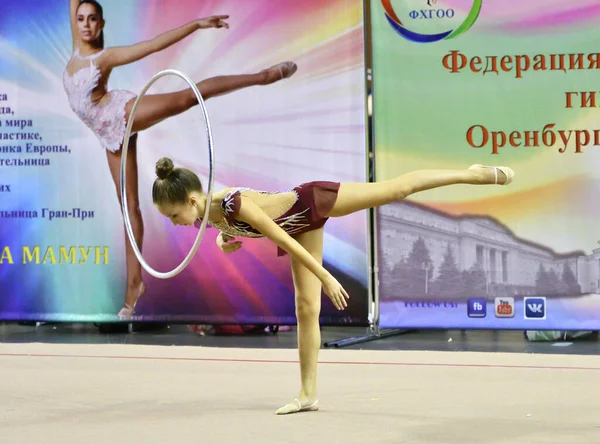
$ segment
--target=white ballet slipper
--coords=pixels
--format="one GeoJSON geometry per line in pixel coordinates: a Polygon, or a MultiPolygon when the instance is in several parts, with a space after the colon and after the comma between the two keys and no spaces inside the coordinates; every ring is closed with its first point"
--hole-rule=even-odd
{"type": "Polygon", "coordinates": [[[495,184],[499,184],[498,181],[498,171],[500,171],[506,176],[506,181],[500,185],[507,185],[511,183],[514,177],[514,172],[511,168],[504,166],[488,166],[477,164],[469,166],[468,170],[471,170],[481,168],[493,168],[495,175],[495,184]]]}
{"type": "Polygon", "coordinates": [[[288,62],[284,62],[280,63],[277,65],[275,65],[279,70],[282,79],[288,78],[292,76],[297,71],[297,67],[296,63],[289,61],[288,62]],[[284,68],[286,72],[284,75],[284,68]]]}
{"type": "Polygon", "coordinates": [[[283,415],[287,414],[303,412],[312,411],[319,411],[319,401],[317,400],[310,404],[302,405],[298,399],[294,399],[293,401],[278,409],[276,412],[277,415],[283,415]]]}
{"type": "Polygon", "coordinates": [[[128,304],[124,304],[126,305],[119,311],[118,316],[120,320],[127,320],[132,318],[135,312],[135,311],[134,307],[130,307],[128,304]]]}
{"type": "Polygon", "coordinates": [[[133,306],[130,306],[130,305],[126,303],[123,308],[119,311],[118,316],[120,320],[127,320],[132,318],[135,313],[135,307],[138,301],[141,296],[142,289],[146,288],[145,287],[143,282],[141,282],[138,291],[138,295],[135,302],[134,302],[133,306]]]}

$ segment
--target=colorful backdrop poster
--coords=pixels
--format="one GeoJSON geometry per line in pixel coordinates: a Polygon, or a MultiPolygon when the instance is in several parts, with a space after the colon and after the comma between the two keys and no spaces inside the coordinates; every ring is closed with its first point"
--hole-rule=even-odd
{"type": "MultiPolygon", "coordinates": [[[[155,73],[168,68],[180,70],[196,82],[216,76],[255,73],[284,61],[294,61],[299,69],[293,77],[265,86],[252,86],[206,101],[214,138],[215,168],[215,192],[226,187],[249,187],[257,190],[286,191],[301,183],[315,180],[366,181],[363,7],[361,0],[283,2],[234,0],[102,0],[105,48],[146,42],[199,18],[227,13],[229,29],[200,29],[177,43],[112,71],[107,90],[123,90],[138,94],[155,73]]],[[[0,319],[9,320],[116,322],[127,293],[141,289],[134,265],[126,261],[126,236],[116,186],[119,171],[109,169],[108,152],[90,128],[74,113],[65,88],[69,81],[87,82],[94,69],[71,72],[66,69],[73,53],[68,0],[3,0],[0,21],[0,319]]],[[[222,254],[216,244],[217,229],[207,228],[202,244],[188,268],[173,279],[161,280],[142,272],[146,292],[138,299],[134,321],[237,323],[296,323],[289,256],[278,257],[276,245],[265,239],[243,239],[243,248],[231,255],[222,254]]],[[[151,192],[156,161],[165,155],[198,173],[206,187],[209,173],[207,138],[199,106],[140,132],[136,143],[139,207],[143,228],[142,254],[151,266],[162,272],[180,264],[197,237],[196,227],[175,227],[152,205],[151,192]]],[[[364,212],[341,219],[330,220],[325,229],[324,265],[344,284],[352,297],[348,309],[339,313],[324,295],[321,322],[332,324],[367,323],[368,299],[367,221],[364,212]]],[[[159,79],[147,94],[162,94],[188,88],[178,76],[159,79]]]]}
{"type": "Polygon", "coordinates": [[[517,174],[509,186],[456,185],[416,194],[405,201],[379,209],[377,218],[378,254],[382,326],[462,328],[597,330],[600,326],[600,260],[597,194],[600,187],[600,138],[597,89],[600,58],[596,44],[600,5],[591,0],[509,2],[498,0],[374,0],[370,2],[372,12],[376,178],[382,180],[420,169],[465,169],[474,164],[510,166],[517,174]]]}

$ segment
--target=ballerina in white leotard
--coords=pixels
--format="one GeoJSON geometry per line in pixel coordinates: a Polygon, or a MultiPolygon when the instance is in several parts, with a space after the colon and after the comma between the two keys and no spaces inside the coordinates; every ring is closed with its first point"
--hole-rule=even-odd
{"type": "MultiPolygon", "coordinates": [[[[72,110],[95,134],[107,154],[109,168],[117,190],[117,195],[120,202],[119,178],[122,144],[126,126],[136,95],[132,92],[121,90],[108,91],[107,85],[110,74],[113,68],[131,63],[171,46],[199,29],[216,28],[228,28],[226,15],[210,17],[192,21],[183,26],[160,35],[153,39],[128,46],[104,48],[104,23],[102,6],[96,0],[70,0],[70,18],[73,41],[73,55],[67,65],[63,78],[64,86],[72,110]]],[[[144,130],[168,118],[184,112],[197,104],[196,97],[190,88],[167,94],[147,95],[140,101],[133,124],[127,163],[127,197],[132,227],[138,248],[142,250],[143,222],[139,207],[136,153],[137,149],[137,132],[144,130]]],[[[298,70],[294,62],[284,62],[254,74],[212,77],[196,84],[205,100],[243,88],[258,85],[267,85],[291,76],[298,70]]],[[[145,291],[141,268],[128,241],[126,245],[127,287],[124,306],[119,313],[120,318],[131,318],[136,303],[145,291]]]]}

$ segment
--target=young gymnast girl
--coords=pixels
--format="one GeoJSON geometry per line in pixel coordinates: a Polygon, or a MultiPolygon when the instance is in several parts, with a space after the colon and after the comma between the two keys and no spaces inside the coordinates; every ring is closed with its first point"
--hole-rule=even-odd
{"type": "MultiPolygon", "coordinates": [[[[372,183],[342,183],[325,181],[304,183],[286,192],[257,191],[247,188],[230,188],[214,193],[207,223],[221,231],[216,240],[219,248],[227,254],[241,249],[241,243],[234,241],[235,237],[266,237],[291,256],[291,269],[294,283],[301,381],[300,393],[296,399],[277,410],[277,414],[284,414],[318,410],[316,383],[318,354],[321,342],[319,323],[322,289],[339,311],[347,306],[348,294],[336,279],[322,266],[323,246],[323,228],[328,218],[345,216],[355,212],[401,200],[417,192],[455,184],[483,185],[490,184],[508,185],[514,177],[513,170],[504,166],[494,167],[473,165],[465,170],[424,170],[411,172],[390,180],[372,183]]],[[[171,159],[163,158],[158,161],[152,191],[153,202],[160,213],[171,220],[174,225],[199,225],[204,214],[207,200],[200,181],[196,174],[185,168],[175,168],[171,159]]]]}
{"type": "MultiPolygon", "coordinates": [[[[214,16],[192,21],[179,28],[164,33],[153,39],[128,46],[104,48],[104,22],[102,6],[96,0],[70,0],[70,19],[73,43],[73,54],[66,67],[63,78],[64,87],[72,110],[95,134],[106,151],[110,171],[116,187],[118,199],[120,203],[119,177],[121,158],[121,148],[126,127],[136,96],[133,92],[121,90],[108,90],[108,80],[113,68],[131,63],[167,48],[200,29],[215,28],[230,28],[226,21],[227,15],[214,16]]],[[[181,91],[165,94],[147,95],[140,101],[133,126],[127,162],[127,196],[132,228],[138,247],[141,252],[144,230],[142,216],[139,209],[137,164],[136,160],[137,134],[168,118],[184,112],[197,104],[197,100],[192,90],[188,88],[181,91]]],[[[254,74],[211,77],[196,84],[205,100],[243,88],[258,85],[267,85],[292,76],[298,67],[292,62],[284,62],[254,74]]],[[[137,300],[145,293],[141,266],[137,260],[130,243],[126,242],[127,287],[124,306],[119,313],[120,318],[130,318],[137,300]]]]}

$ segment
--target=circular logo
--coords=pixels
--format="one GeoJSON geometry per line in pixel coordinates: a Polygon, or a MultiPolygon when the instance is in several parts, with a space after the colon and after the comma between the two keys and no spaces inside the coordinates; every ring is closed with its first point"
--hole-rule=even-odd
{"type": "MultiPolygon", "coordinates": [[[[457,37],[470,29],[478,18],[482,5],[482,0],[474,0],[473,5],[466,18],[458,27],[443,32],[431,33],[419,33],[408,29],[405,25],[398,17],[391,4],[391,0],[380,0],[384,9],[386,18],[392,27],[400,36],[412,42],[421,43],[432,43],[457,37]]],[[[453,19],[454,15],[454,9],[436,9],[437,0],[422,0],[423,4],[423,9],[410,11],[408,16],[412,19],[417,20],[453,19]]]]}

